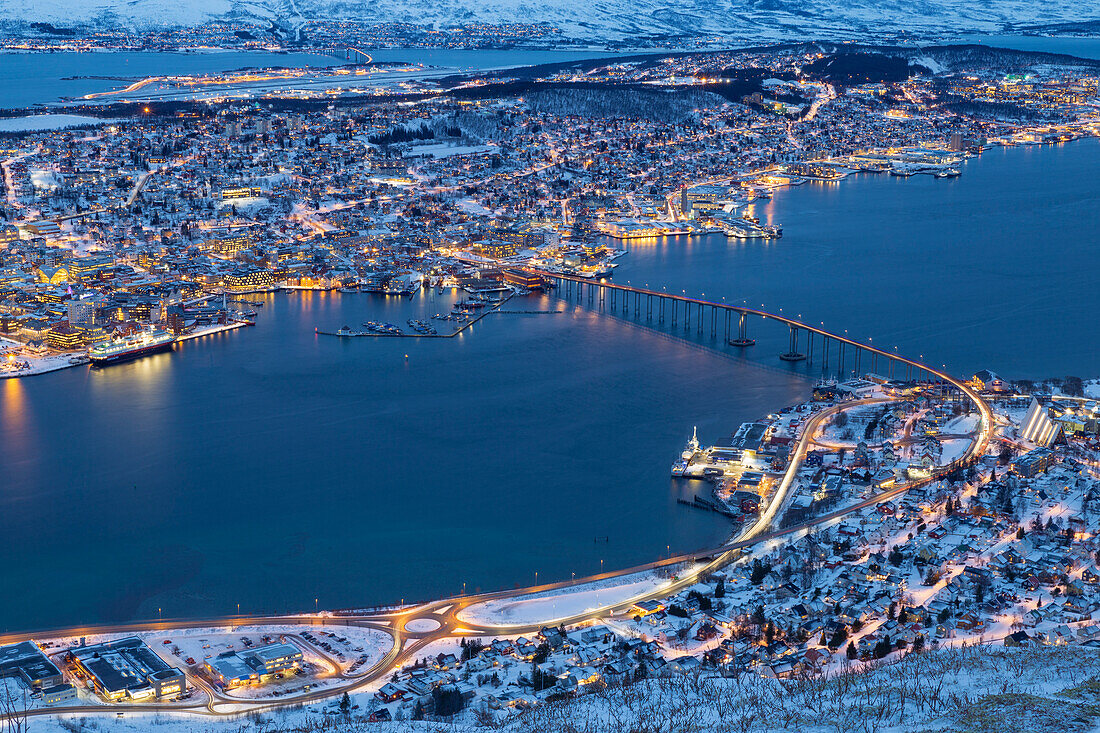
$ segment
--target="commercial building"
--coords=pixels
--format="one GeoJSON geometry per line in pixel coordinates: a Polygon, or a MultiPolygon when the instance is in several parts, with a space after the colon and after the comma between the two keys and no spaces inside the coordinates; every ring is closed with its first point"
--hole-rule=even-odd
{"type": "Polygon", "coordinates": [[[274,278],[270,271],[257,268],[243,268],[227,274],[223,277],[223,284],[226,290],[240,293],[261,291],[274,289],[274,278]]]}
{"type": "Polygon", "coordinates": [[[70,325],[68,321],[63,321],[58,324],[50,328],[46,335],[47,344],[52,348],[63,351],[67,351],[78,350],[84,346],[82,334],[75,328],[70,325]]]}
{"type": "Polygon", "coordinates": [[[89,680],[97,693],[111,701],[161,699],[179,697],[186,689],[185,673],[165,662],[138,637],[128,637],[95,645],[70,648],[67,652],[68,660],[78,672],[89,680]]]}
{"type": "Polygon", "coordinates": [[[1040,448],[1029,452],[1015,460],[1012,464],[1012,471],[1021,477],[1032,478],[1044,472],[1049,468],[1053,461],[1053,454],[1048,448],[1040,448]]]}
{"type": "Polygon", "coordinates": [[[471,249],[475,254],[494,259],[501,259],[513,256],[517,253],[518,249],[514,242],[502,241],[485,241],[474,244],[471,249]]]}
{"type": "Polygon", "coordinates": [[[743,423],[731,438],[730,447],[735,450],[740,451],[743,458],[754,458],[761,449],[765,440],[768,425],[763,423],[743,423]]]}
{"type": "Polygon", "coordinates": [[[259,197],[263,195],[262,189],[255,187],[231,187],[222,189],[221,196],[223,200],[233,200],[237,199],[259,197]]]}
{"type": "Polygon", "coordinates": [[[66,303],[68,320],[71,325],[92,325],[95,321],[95,312],[96,306],[95,299],[72,299],[66,303]]]}
{"type": "Polygon", "coordinates": [[[545,283],[541,276],[535,275],[519,269],[505,269],[503,272],[503,278],[505,282],[532,290],[543,288],[545,283]]]}
{"type": "Polygon", "coordinates": [[[206,662],[205,667],[210,677],[228,689],[248,684],[261,684],[277,674],[300,667],[303,657],[301,650],[291,643],[278,642],[244,652],[226,652],[206,662]]]}
{"type": "Polygon", "coordinates": [[[18,644],[0,647],[0,678],[16,678],[23,682],[28,688],[41,689],[62,685],[63,677],[56,665],[45,656],[35,643],[27,641],[18,644]]]}

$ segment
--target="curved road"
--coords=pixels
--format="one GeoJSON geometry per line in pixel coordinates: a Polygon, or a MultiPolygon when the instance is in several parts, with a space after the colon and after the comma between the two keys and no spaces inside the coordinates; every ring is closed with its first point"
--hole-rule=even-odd
{"type": "MultiPolygon", "coordinates": [[[[30,634],[0,635],[0,643],[11,643],[32,638],[68,638],[84,635],[203,627],[301,624],[358,626],[385,632],[393,638],[392,648],[366,672],[352,677],[338,671],[339,684],[282,699],[246,700],[228,697],[205,684],[198,684],[208,697],[207,702],[181,703],[76,705],[35,709],[27,712],[33,716],[75,712],[100,713],[172,711],[216,716],[238,715],[243,711],[261,711],[288,705],[307,704],[362,688],[388,675],[415,656],[423,648],[436,641],[470,635],[517,635],[535,632],[546,625],[569,625],[609,617],[642,600],[668,598],[740,557],[745,549],[757,544],[786,537],[892,499],[917,486],[928,484],[980,458],[988,447],[995,424],[989,404],[972,388],[941,370],[784,317],[762,311],[599,282],[600,286],[676,299],[772,318],[917,367],[960,390],[977,406],[980,417],[979,430],[968,450],[959,458],[924,479],[896,485],[855,504],[785,529],[771,530],[821,423],[829,416],[853,406],[891,401],[883,397],[837,404],[817,412],[806,422],[777,490],[757,521],[736,539],[718,547],[675,556],[631,568],[603,573],[577,580],[441,600],[406,609],[368,612],[356,615],[298,615],[267,617],[225,617],[70,628],[30,634]],[[577,586],[597,581],[685,563],[695,564],[690,571],[658,589],[616,603],[535,624],[483,624],[458,618],[463,609],[490,600],[513,598],[577,586]],[[406,625],[415,620],[430,620],[439,625],[430,631],[406,631],[406,625]]],[[[547,277],[597,283],[550,273],[538,273],[547,277]]]]}

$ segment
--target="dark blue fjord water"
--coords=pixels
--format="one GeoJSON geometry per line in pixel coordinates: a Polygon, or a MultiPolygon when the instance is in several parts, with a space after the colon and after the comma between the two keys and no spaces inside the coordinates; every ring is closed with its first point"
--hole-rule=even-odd
{"type": "MultiPolygon", "coordinates": [[[[917,355],[965,376],[986,367],[1013,379],[1099,375],[1100,292],[1100,141],[1091,138],[1060,145],[995,148],[963,163],[960,178],[941,180],[922,175],[902,178],[881,174],[861,174],[837,183],[808,183],[781,191],[754,207],[754,214],[784,227],[784,237],[769,243],[727,241],[725,237],[678,238],[633,245],[614,275],[617,281],[666,286],[669,291],[748,304],[794,315],[905,354],[917,355]]],[[[786,332],[757,329],[761,342],[746,355],[767,364],[786,347],[786,332]]]]}
{"type": "MultiPolygon", "coordinates": [[[[0,535],[2,539],[0,629],[20,629],[148,617],[263,612],[380,603],[523,584],[610,568],[713,544],[729,530],[717,517],[678,505],[667,468],[696,423],[704,441],[807,395],[818,366],[781,364],[785,333],[755,323],[758,346],[741,353],[680,326],[660,332],[571,305],[561,315],[493,315],[456,340],[341,340],[316,336],[312,329],[379,319],[396,323],[446,310],[453,295],[423,293],[410,300],[333,293],[270,295],[255,328],[178,346],[177,351],[102,370],[78,369],[0,384],[0,535]]],[[[968,163],[957,181],[862,175],[834,185],[807,185],[779,193],[757,212],[784,225],[785,237],[772,243],[738,243],[715,237],[633,245],[614,278],[765,305],[934,359],[962,374],[987,366],[1007,376],[1096,375],[1098,257],[1097,206],[1100,144],[1091,139],[1062,146],[993,150],[968,163]]],[[[551,299],[531,298],[516,307],[555,307],[551,299]]]]}
{"type": "MultiPolygon", "coordinates": [[[[393,602],[492,588],[559,579],[648,561],[666,552],[713,545],[729,534],[729,524],[716,515],[678,505],[668,468],[697,423],[702,435],[716,437],[809,392],[803,377],[778,373],[579,309],[555,315],[492,315],[455,340],[341,339],[313,335],[314,326],[334,328],[371,319],[399,323],[449,309],[450,295],[422,294],[409,301],[364,294],[270,295],[256,328],[178,345],[176,352],[99,370],[83,368],[0,384],[0,533],[5,538],[0,628],[26,628],[150,617],[224,614],[299,609],[393,602]]],[[[524,307],[548,307],[531,298],[524,307]]]]}
{"type": "MultiPolygon", "coordinates": [[[[135,80],[151,76],[220,73],[246,68],[288,67],[295,68],[336,66],[349,61],[315,53],[280,53],[261,51],[201,51],[195,52],[120,51],[116,52],[16,52],[0,53],[0,109],[13,109],[58,102],[62,97],[75,98],[90,93],[122,89],[135,80]]],[[[370,51],[376,61],[416,63],[467,70],[499,68],[612,56],[610,51],[585,51],[401,48],[387,48],[370,51]]]]}

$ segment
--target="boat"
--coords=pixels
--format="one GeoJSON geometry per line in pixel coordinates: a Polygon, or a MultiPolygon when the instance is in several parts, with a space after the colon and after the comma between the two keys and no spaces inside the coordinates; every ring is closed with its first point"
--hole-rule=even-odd
{"type": "Polygon", "coordinates": [[[335,335],[345,337],[350,337],[367,336],[371,334],[368,332],[354,330],[345,325],[337,331],[335,335]]]}
{"type": "Polygon", "coordinates": [[[426,322],[418,319],[409,319],[407,322],[412,329],[423,335],[436,335],[437,333],[436,329],[426,322]]]}
{"type": "Polygon", "coordinates": [[[157,329],[150,329],[137,332],[131,335],[96,344],[91,347],[88,352],[88,357],[92,364],[99,366],[130,360],[149,354],[171,349],[176,340],[176,336],[169,332],[157,329]]]}

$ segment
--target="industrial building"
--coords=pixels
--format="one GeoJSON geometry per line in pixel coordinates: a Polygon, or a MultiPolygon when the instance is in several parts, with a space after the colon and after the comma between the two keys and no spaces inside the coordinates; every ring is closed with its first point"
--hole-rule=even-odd
{"type": "Polygon", "coordinates": [[[98,694],[111,701],[161,699],[179,697],[186,689],[186,680],[183,672],[171,666],[163,660],[138,637],[129,637],[95,645],[74,647],[67,650],[67,659],[79,673],[87,677],[98,694]]]}
{"type": "Polygon", "coordinates": [[[0,647],[0,678],[17,678],[31,689],[44,689],[62,684],[63,680],[62,674],[55,664],[46,657],[34,642],[28,641],[17,644],[0,647]]]}
{"type": "Polygon", "coordinates": [[[301,650],[291,643],[278,642],[240,653],[231,651],[223,653],[205,663],[205,668],[210,677],[228,689],[248,684],[262,684],[277,674],[300,667],[303,657],[301,650]]]}

